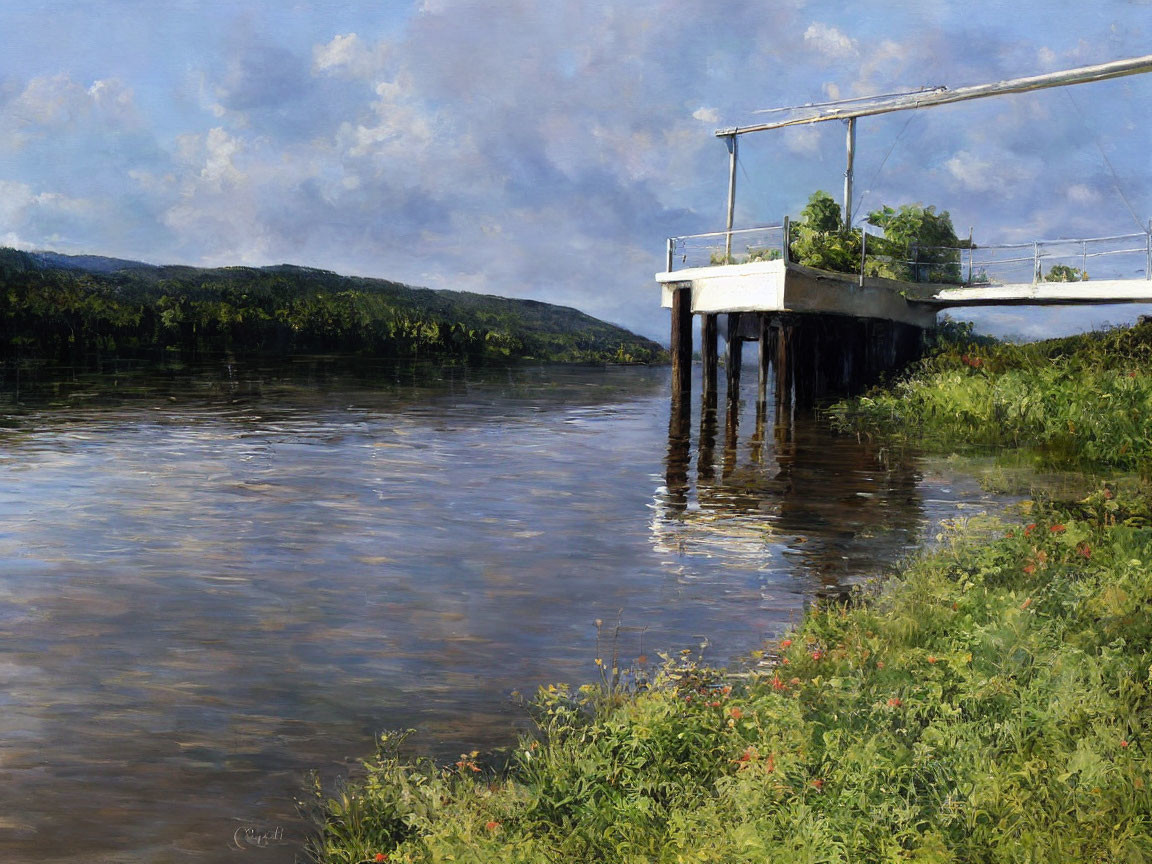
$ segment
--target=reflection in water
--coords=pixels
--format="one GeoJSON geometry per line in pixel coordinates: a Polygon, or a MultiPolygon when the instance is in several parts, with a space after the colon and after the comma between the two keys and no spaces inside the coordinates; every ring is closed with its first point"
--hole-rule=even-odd
{"type": "Polygon", "coordinates": [[[382,729],[416,727],[415,747],[438,757],[509,743],[521,715],[507,696],[554,680],[592,680],[596,618],[644,629],[650,655],[710,639],[709,659],[723,663],[748,651],[796,617],[811,594],[880,570],[959,503],[985,500],[974,484],[920,476],[914,464],[882,466],[870,451],[798,418],[794,426],[756,415],[753,434],[740,442],[736,413],[669,411],[667,369],[533,369],[472,371],[333,362],[320,358],[279,365],[221,365],[170,371],[111,368],[96,376],[21,375],[19,395],[10,371],[0,381],[0,854],[2,862],[291,862],[304,830],[293,806],[308,768],[345,773],[382,729]],[[284,832],[285,843],[240,851],[233,840],[247,829],[284,832]]]}

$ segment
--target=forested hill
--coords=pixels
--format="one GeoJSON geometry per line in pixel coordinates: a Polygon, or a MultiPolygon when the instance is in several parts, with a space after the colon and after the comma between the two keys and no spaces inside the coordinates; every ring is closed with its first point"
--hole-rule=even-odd
{"type": "Polygon", "coordinates": [[[204,268],[152,265],[119,259],[0,249],[0,357],[27,356],[77,360],[95,355],[140,354],[161,349],[190,354],[219,351],[276,354],[345,352],[397,357],[470,361],[528,359],[551,362],[634,363],[663,362],[666,353],[657,343],[568,307],[471,293],[415,288],[386,280],[343,276],[327,271],[293,266],[204,268]]]}

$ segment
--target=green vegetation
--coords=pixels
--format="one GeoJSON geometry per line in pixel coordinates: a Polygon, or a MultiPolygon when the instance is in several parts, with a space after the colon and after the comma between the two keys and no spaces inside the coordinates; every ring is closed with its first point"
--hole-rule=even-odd
{"type": "Polygon", "coordinates": [[[1046,465],[1081,466],[1138,471],[1146,475],[1152,470],[1152,374],[1152,324],[1021,345],[973,339],[969,330],[954,327],[935,351],[892,386],[833,406],[830,414],[844,431],[904,438],[938,450],[1005,448],[1033,448],[1046,465]]]}
{"type": "Polygon", "coordinates": [[[1013,528],[988,519],[953,526],[938,549],[860,602],[811,610],[798,630],[773,646],[752,678],[728,679],[685,662],[669,663],[652,683],[621,693],[612,680],[577,690],[547,687],[536,700],[540,735],[521,741],[504,770],[492,771],[467,755],[449,769],[397,760],[388,738],[364,779],[315,800],[324,825],[312,851],[318,861],[465,862],[940,862],[1143,861],[1152,855],[1152,765],[1148,754],[1152,701],[1152,512],[1148,498],[1105,488],[1071,506],[1037,502],[1013,528]]]}
{"type": "Polygon", "coordinates": [[[905,205],[896,210],[886,205],[868,214],[867,223],[884,230],[884,237],[868,236],[866,250],[861,250],[864,242],[861,229],[844,229],[840,206],[825,192],[817,191],[810,198],[799,219],[791,223],[790,254],[793,261],[810,267],[837,272],[859,273],[862,251],[866,251],[865,274],[906,281],[961,283],[960,248],[968,248],[968,241],[957,239],[947,210],[938,214],[933,206],[905,205]]]}
{"type": "MultiPolygon", "coordinates": [[[[654,671],[622,674],[613,658],[596,686],[543,688],[533,704],[538,729],[494,768],[471,753],[450,767],[398,758],[395,737],[385,738],[363,777],[327,792],[318,785],[311,806],[320,826],[309,852],[318,862],[518,862],[593,861],[620,864],[700,862],[1142,862],[1152,858],[1152,498],[1149,489],[1152,323],[1021,346],[973,336],[970,326],[946,326],[935,351],[890,387],[834,406],[830,416],[842,429],[941,450],[1028,448],[1049,464],[1134,471],[1077,501],[1025,501],[1013,522],[983,517],[946,526],[935,549],[906,564],[898,577],[862,589],[848,602],[813,607],[796,630],[770,646],[741,675],[710,670],[683,656],[654,671]]],[[[819,229],[816,211],[804,231],[819,229]]]]}
{"type": "Polygon", "coordinates": [[[344,277],[325,271],[290,266],[217,268],[160,267],[88,257],[79,259],[2,249],[0,259],[0,358],[29,356],[78,362],[94,356],[175,350],[184,354],[219,352],[284,354],[330,352],[465,362],[530,359],[554,362],[643,363],[663,361],[665,353],[658,344],[569,308],[528,300],[515,300],[470,293],[421,289],[376,279],[344,277]]]}

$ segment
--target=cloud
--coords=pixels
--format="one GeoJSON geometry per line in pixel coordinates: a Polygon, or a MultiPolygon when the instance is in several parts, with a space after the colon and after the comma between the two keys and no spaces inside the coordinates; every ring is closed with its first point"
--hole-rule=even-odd
{"type": "Polygon", "coordinates": [[[854,57],[859,53],[856,41],[832,26],[819,22],[813,22],[802,35],[805,43],[827,57],[838,59],[854,57]]]}
{"type": "Polygon", "coordinates": [[[382,41],[373,46],[367,45],[355,32],[336,36],[329,42],[314,46],[312,68],[313,74],[333,74],[356,78],[369,77],[382,71],[385,67],[389,54],[389,44],[382,41]]]}
{"type": "MultiPolygon", "coordinates": [[[[714,230],[723,224],[728,159],[711,130],[722,121],[749,122],[757,108],[942,83],[973,83],[1026,73],[1048,51],[1089,61],[1096,36],[1112,51],[1108,27],[1087,22],[1074,40],[1050,28],[1001,30],[940,2],[911,7],[882,6],[818,21],[801,0],[772,6],[738,0],[721,15],[701,0],[554,0],[429,0],[390,29],[351,3],[333,3],[323,15],[251,0],[250,13],[223,14],[210,39],[174,38],[141,11],[181,79],[153,63],[134,74],[110,50],[84,75],[61,54],[56,75],[0,77],[0,178],[11,184],[0,232],[43,246],[54,236],[97,252],[197,263],[299,263],[447,288],[460,287],[575,305],[660,337],[668,329],[651,276],[661,265],[664,237],[714,230]],[[261,31],[251,22],[274,8],[278,27],[261,31]],[[89,207],[43,197],[63,194],[89,207]]],[[[989,241],[1009,231],[1067,233],[1082,229],[1116,201],[1091,137],[1119,100],[1138,109],[1149,90],[1141,79],[1120,81],[1099,104],[1083,100],[1083,120],[1041,94],[918,114],[870,118],[858,128],[857,187],[877,185],[864,205],[934,202],[989,241]]],[[[844,136],[835,123],[742,139],[736,212],[744,224],[774,223],[819,188],[840,189],[844,136]]],[[[1136,208],[1152,212],[1152,190],[1139,174],[1146,164],[1146,112],[1131,110],[1132,127],[1109,126],[1108,148],[1136,208]]]]}

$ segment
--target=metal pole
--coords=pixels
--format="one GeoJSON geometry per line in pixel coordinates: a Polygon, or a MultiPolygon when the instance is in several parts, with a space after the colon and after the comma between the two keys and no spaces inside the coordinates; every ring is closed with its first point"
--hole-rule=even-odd
{"type": "Polygon", "coordinates": [[[731,251],[731,232],[733,227],[736,183],[736,176],[738,152],[738,137],[733,134],[727,137],[727,143],[730,155],[730,163],[727,210],[725,250],[725,264],[730,263],[731,251]]]}
{"type": "Polygon", "coordinates": [[[969,245],[968,249],[969,255],[968,280],[968,284],[972,284],[973,274],[973,240],[974,230],[973,226],[970,226],[969,237],[969,245]]]}
{"type": "Polygon", "coordinates": [[[1010,93],[1023,93],[1047,88],[1093,82],[1152,71],[1152,54],[1140,57],[987,84],[954,88],[938,87],[926,92],[920,92],[890,97],[878,97],[868,103],[857,106],[855,101],[836,103],[830,108],[787,120],[715,130],[716,137],[724,137],[812,123],[923,108],[1010,93]]]}
{"type": "Polygon", "coordinates": [[[1152,219],[1149,219],[1147,238],[1146,271],[1146,278],[1152,281],[1152,219]]]}
{"type": "Polygon", "coordinates": [[[859,287],[863,289],[865,276],[866,252],[866,244],[867,232],[865,226],[862,225],[862,241],[861,264],[859,279],[859,287]]]}
{"type": "Polygon", "coordinates": [[[1039,283],[1041,280],[1041,262],[1038,242],[1034,242],[1034,283],[1039,283]]]}
{"type": "Polygon", "coordinates": [[[787,264],[790,258],[790,218],[784,215],[783,222],[782,260],[787,264]]]}
{"type": "Polygon", "coordinates": [[[675,238],[668,238],[667,242],[666,257],[666,272],[672,272],[674,264],[675,238]]]}
{"type": "Polygon", "coordinates": [[[844,182],[844,201],[843,210],[845,231],[850,230],[852,223],[852,202],[854,157],[856,133],[855,126],[855,118],[850,118],[846,121],[847,127],[846,145],[847,149],[847,164],[844,182]]]}

